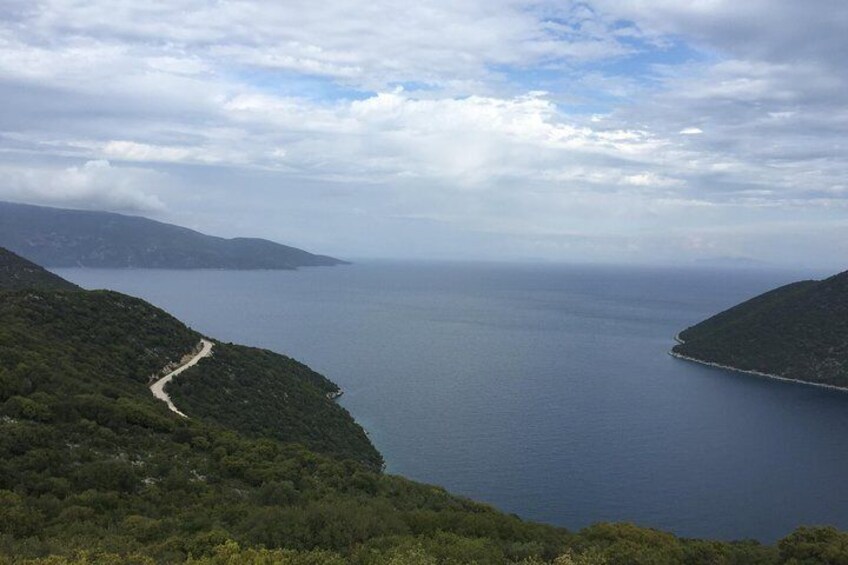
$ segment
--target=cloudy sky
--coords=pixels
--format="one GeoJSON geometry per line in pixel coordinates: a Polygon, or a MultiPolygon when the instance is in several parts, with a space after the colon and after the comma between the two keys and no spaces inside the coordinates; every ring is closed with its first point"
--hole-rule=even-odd
{"type": "Polygon", "coordinates": [[[592,2],[496,0],[420,0],[416,2],[345,0],[260,2],[231,0],[0,0],[0,200],[140,214],[226,236],[260,236],[339,256],[570,261],[674,262],[721,257],[748,257],[776,263],[846,266],[848,251],[848,3],[843,0],[597,0],[592,2]]]}

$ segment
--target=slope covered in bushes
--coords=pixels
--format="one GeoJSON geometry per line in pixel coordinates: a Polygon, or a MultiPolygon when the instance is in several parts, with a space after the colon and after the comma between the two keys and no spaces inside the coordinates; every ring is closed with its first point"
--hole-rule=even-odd
{"type": "Polygon", "coordinates": [[[807,382],[848,388],[848,271],[821,281],[804,281],[787,285],[763,294],[725,311],[683,331],[679,337],[684,342],[674,347],[674,353],[695,359],[750,371],[755,371],[807,382]]]}

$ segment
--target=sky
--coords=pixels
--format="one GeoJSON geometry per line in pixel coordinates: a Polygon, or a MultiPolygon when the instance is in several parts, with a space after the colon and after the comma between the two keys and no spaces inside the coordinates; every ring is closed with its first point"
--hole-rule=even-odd
{"type": "Polygon", "coordinates": [[[0,0],[0,200],[143,215],[222,236],[258,236],[349,259],[367,257],[572,262],[680,263],[740,257],[782,265],[848,267],[848,3],[843,0],[592,0],[419,0],[413,3],[376,0],[270,1],[202,0],[0,0]]]}

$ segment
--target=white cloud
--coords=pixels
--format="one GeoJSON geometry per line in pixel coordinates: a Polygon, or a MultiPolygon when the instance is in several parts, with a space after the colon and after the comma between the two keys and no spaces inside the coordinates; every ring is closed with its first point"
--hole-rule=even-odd
{"type": "Polygon", "coordinates": [[[304,173],[325,176],[395,180],[399,177],[439,179],[459,186],[484,185],[505,177],[528,180],[553,178],[552,172],[576,164],[586,157],[604,163],[609,173],[634,167],[628,160],[653,161],[667,144],[646,131],[597,128],[591,120],[568,119],[543,93],[538,92],[512,98],[481,97],[421,99],[397,90],[350,102],[322,105],[303,100],[259,95],[240,96],[228,102],[226,108],[233,120],[255,133],[260,148],[255,155],[258,164],[265,161],[265,148],[284,148],[284,162],[304,173]]]}
{"type": "Polygon", "coordinates": [[[91,160],[81,165],[58,169],[0,165],[5,181],[0,187],[0,197],[12,200],[23,200],[36,203],[64,206],[113,210],[117,211],[160,212],[164,210],[164,203],[149,189],[157,186],[161,187],[165,180],[163,174],[144,169],[115,167],[105,160],[91,160]]]}
{"type": "Polygon", "coordinates": [[[206,71],[212,62],[325,76],[374,90],[399,81],[418,81],[443,85],[482,81],[492,76],[490,66],[529,65],[553,61],[586,60],[615,56],[631,51],[604,22],[591,18],[579,4],[542,3],[534,7],[507,0],[456,2],[432,0],[407,5],[381,0],[364,4],[355,0],[336,0],[318,3],[301,0],[278,3],[244,0],[239,2],[213,3],[178,0],[156,5],[98,0],[82,3],[71,0],[40,0],[36,8],[20,14],[27,27],[23,39],[34,45],[45,39],[63,46],[70,65],[77,66],[100,60],[107,64],[115,58],[105,46],[125,49],[136,56],[156,45],[163,52],[152,58],[147,64],[158,69],[192,74],[206,71]],[[90,45],[75,53],[77,38],[96,38],[104,58],[88,59],[90,45]]]}
{"type": "MultiPolygon", "coordinates": [[[[0,197],[80,206],[153,210],[190,199],[197,208],[254,202],[247,215],[276,208],[286,220],[266,219],[267,230],[301,221],[294,211],[335,224],[339,234],[380,226],[370,243],[393,239],[401,218],[458,232],[568,241],[569,250],[593,239],[626,249],[658,247],[650,232],[691,232],[714,242],[701,232],[715,226],[731,231],[751,225],[775,225],[794,214],[811,226],[845,212],[848,165],[844,136],[848,123],[846,3],[818,0],[811,6],[785,1],[679,3],[674,0],[495,2],[429,0],[408,6],[386,1],[200,2],[185,0],[163,3],[43,0],[10,8],[0,19],[0,159],[8,182],[0,188],[0,197]]],[[[300,232],[324,242],[323,228],[303,224],[300,232]]]]}

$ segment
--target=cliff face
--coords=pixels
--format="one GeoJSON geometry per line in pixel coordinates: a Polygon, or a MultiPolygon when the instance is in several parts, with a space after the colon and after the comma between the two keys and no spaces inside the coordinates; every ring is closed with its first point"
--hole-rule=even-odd
{"type": "Polygon", "coordinates": [[[735,306],[681,332],[679,337],[684,342],[674,347],[673,352],[687,357],[749,371],[757,371],[795,380],[848,388],[848,271],[821,281],[802,281],[778,288],[735,306]]]}

